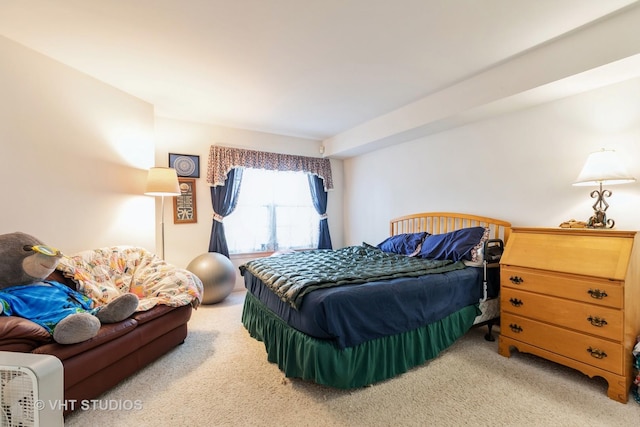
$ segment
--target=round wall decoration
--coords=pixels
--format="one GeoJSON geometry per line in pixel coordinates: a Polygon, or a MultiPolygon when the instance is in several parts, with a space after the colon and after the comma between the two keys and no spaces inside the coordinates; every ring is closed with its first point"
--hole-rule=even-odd
{"type": "Polygon", "coordinates": [[[196,169],[196,165],[193,159],[189,157],[184,156],[180,156],[175,159],[174,167],[179,175],[186,176],[190,176],[194,173],[196,169]]]}
{"type": "Polygon", "coordinates": [[[174,168],[176,172],[179,177],[186,177],[199,178],[199,156],[195,155],[177,154],[173,153],[169,153],[169,167],[174,168]]]}

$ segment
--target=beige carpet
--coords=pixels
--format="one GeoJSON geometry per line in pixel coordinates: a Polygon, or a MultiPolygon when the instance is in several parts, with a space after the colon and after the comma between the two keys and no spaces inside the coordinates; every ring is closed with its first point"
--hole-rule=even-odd
{"type": "Polygon", "coordinates": [[[267,362],[263,344],[250,338],[240,321],[244,293],[238,291],[219,304],[202,307],[195,312],[190,323],[190,334],[184,344],[101,397],[99,402],[105,409],[79,410],[67,418],[66,426],[286,426],[631,426],[640,426],[640,405],[631,398],[625,406],[606,397],[606,381],[589,379],[580,373],[532,356],[515,352],[511,359],[497,355],[497,342],[486,342],[483,338],[485,328],[473,330],[434,360],[396,378],[365,388],[347,391],[333,389],[294,379],[286,379],[276,366],[267,362]]]}

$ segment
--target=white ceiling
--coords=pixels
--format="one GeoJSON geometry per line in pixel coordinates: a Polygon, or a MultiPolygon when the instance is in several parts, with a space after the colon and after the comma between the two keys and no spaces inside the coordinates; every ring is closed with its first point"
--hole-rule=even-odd
{"type": "Polygon", "coordinates": [[[636,2],[632,0],[125,0],[0,0],[0,34],[153,104],[157,115],[161,116],[323,140],[419,100],[480,73],[511,58],[636,2]]]}

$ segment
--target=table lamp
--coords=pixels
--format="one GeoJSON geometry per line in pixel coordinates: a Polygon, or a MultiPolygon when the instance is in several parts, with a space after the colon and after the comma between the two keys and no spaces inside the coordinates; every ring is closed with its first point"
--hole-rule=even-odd
{"type": "Polygon", "coordinates": [[[604,198],[612,196],[612,192],[603,188],[603,184],[608,185],[622,184],[634,182],[636,179],[628,173],[614,150],[609,150],[601,149],[600,151],[594,152],[589,155],[584,165],[582,170],[573,185],[578,186],[599,186],[599,190],[593,190],[590,194],[591,197],[597,199],[593,206],[594,212],[593,216],[589,220],[587,225],[591,228],[613,228],[615,224],[614,220],[606,218],[606,212],[609,206],[604,198]]]}

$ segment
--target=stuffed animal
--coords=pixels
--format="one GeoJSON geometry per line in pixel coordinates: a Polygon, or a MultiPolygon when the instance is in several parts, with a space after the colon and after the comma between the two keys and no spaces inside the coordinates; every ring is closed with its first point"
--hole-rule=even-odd
{"type": "Polygon", "coordinates": [[[55,341],[61,344],[71,344],[85,341],[97,335],[102,323],[114,323],[125,319],[135,312],[138,305],[138,297],[134,294],[129,293],[121,295],[105,305],[95,307],[91,299],[61,283],[45,280],[55,269],[62,254],[57,250],[45,245],[33,236],[19,232],[0,235],[0,315],[23,317],[42,326],[50,333],[55,341]]]}

